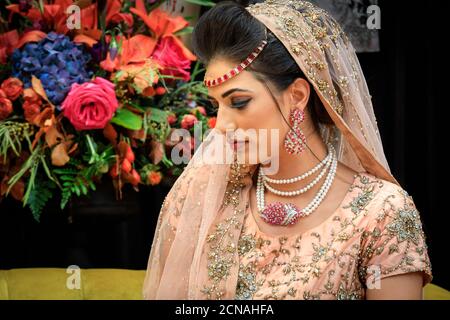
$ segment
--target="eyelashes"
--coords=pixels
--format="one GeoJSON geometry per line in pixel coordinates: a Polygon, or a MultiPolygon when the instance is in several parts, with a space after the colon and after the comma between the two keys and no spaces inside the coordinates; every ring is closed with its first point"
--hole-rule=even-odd
{"type": "MultiPolygon", "coordinates": [[[[228,107],[239,109],[245,108],[252,99],[251,98],[249,99],[242,100],[240,99],[236,100],[232,100],[232,104],[228,107]]],[[[215,111],[217,112],[219,108],[219,107],[218,103],[212,100],[209,100],[214,110],[215,111]]]]}
{"type": "Polygon", "coordinates": [[[239,109],[243,108],[247,106],[251,99],[245,99],[247,100],[240,101],[237,103],[232,103],[231,107],[233,108],[237,108],[239,109]]]}

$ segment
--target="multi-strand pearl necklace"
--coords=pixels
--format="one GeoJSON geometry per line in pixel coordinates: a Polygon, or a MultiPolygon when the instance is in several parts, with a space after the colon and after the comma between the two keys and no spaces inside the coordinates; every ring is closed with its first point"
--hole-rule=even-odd
{"type": "Polygon", "coordinates": [[[294,224],[301,217],[307,216],[317,209],[320,204],[324,199],[330,188],[335,176],[338,161],[333,147],[329,144],[327,157],[323,160],[317,166],[300,176],[294,178],[277,180],[265,177],[260,167],[258,176],[256,192],[257,204],[258,210],[263,220],[271,224],[280,225],[285,225],[294,224]],[[318,176],[312,182],[302,189],[294,191],[280,191],[272,188],[268,188],[269,191],[275,190],[275,194],[288,197],[300,194],[305,192],[318,182],[329,167],[329,171],[325,181],[318,192],[309,204],[305,208],[300,209],[295,205],[291,203],[286,203],[276,202],[265,206],[265,201],[264,190],[267,185],[264,180],[269,181],[283,181],[282,184],[289,184],[293,181],[299,181],[311,175],[324,165],[325,167],[318,176]]]}

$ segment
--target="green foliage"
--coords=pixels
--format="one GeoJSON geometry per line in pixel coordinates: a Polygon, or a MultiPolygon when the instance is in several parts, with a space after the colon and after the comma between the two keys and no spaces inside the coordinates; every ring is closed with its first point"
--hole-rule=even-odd
{"type": "Polygon", "coordinates": [[[142,117],[125,108],[122,108],[117,110],[115,116],[111,119],[111,123],[113,123],[131,130],[140,130],[142,127],[142,117]]]}
{"type": "Polygon", "coordinates": [[[96,187],[93,181],[94,177],[102,175],[108,171],[109,167],[115,160],[114,152],[112,147],[107,147],[104,151],[99,154],[99,147],[92,139],[89,135],[86,135],[86,146],[89,152],[82,158],[88,163],[86,164],[81,161],[76,161],[72,158],[65,168],[54,169],[53,172],[57,174],[62,184],[61,209],[64,209],[67,203],[74,194],[77,196],[87,195],[90,190],[95,191],[96,187]]]}
{"type": "Polygon", "coordinates": [[[49,199],[51,199],[53,195],[53,190],[56,186],[56,184],[50,181],[46,180],[38,179],[35,184],[33,188],[30,192],[29,201],[29,206],[32,212],[34,219],[39,222],[43,210],[49,199]]]}
{"type": "MultiPolygon", "coordinates": [[[[82,195],[87,195],[89,190],[96,190],[95,184],[93,183],[92,178],[94,174],[93,166],[88,166],[90,167],[84,168],[80,171],[74,168],[70,168],[56,169],[54,171],[62,182],[62,191],[61,202],[60,206],[63,210],[74,193],[78,196],[82,195]]],[[[69,162],[69,165],[74,165],[69,162]]]]}
{"type": "Polygon", "coordinates": [[[16,156],[19,156],[22,150],[22,141],[27,140],[31,144],[30,140],[33,130],[32,126],[27,123],[22,123],[14,121],[0,121],[0,156],[3,156],[6,161],[9,150],[12,150],[16,156]]]}
{"type": "Polygon", "coordinates": [[[187,34],[191,34],[192,33],[194,28],[190,26],[189,26],[185,28],[184,28],[181,30],[175,33],[174,34],[174,35],[179,36],[187,34]]]}
{"type": "Polygon", "coordinates": [[[199,5],[204,6],[212,7],[216,5],[216,3],[210,1],[204,0],[185,0],[186,2],[199,5]]]}
{"type": "Polygon", "coordinates": [[[170,126],[167,120],[167,115],[168,115],[167,111],[162,110],[155,108],[149,108],[149,112],[144,114],[144,129],[147,135],[148,134],[154,139],[163,143],[166,139],[170,132],[170,126]]]}
{"type": "Polygon", "coordinates": [[[26,191],[22,200],[23,202],[23,206],[29,204],[29,199],[31,192],[35,187],[37,174],[40,167],[44,168],[45,173],[50,180],[59,185],[58,181],[56,179],[51,172],[46,162],[45,149],[40,142],[31,153],[30,157],[24,163],[21,168],[8,182],[9,186],[6,193],[9,193],[13,185],[19,181],[25,174],[29,173],[29,177],[27,185],[26,191]]]}

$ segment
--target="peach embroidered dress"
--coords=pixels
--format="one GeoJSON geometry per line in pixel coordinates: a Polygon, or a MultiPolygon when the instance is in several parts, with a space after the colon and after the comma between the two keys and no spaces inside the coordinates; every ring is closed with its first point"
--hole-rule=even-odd
{"type": "Polygon", "coordinates": [[[253,215],[259,214],[248,205],[241,235],[238,243],[239,269],[236,299],[364,299],[366,284],[375,288],[377,275],[381,278],[416,271],[423,271],[423,285],[432,281],[431,266],[419,213],[416,209],[411,197],[398,185],[379,179],[368,173],[360,173],[357,177],[344,198],[338,210],[322,223],[306,232],[292,236],[270,236],[260,231],[253,215]]]}

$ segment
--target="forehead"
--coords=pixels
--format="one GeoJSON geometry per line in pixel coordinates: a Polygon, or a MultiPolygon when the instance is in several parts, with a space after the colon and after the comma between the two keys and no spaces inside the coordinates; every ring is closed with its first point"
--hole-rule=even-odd
{"type": "MultiPolygon", "coordinates": [[[[256,82],[257,82],[249,71],[244,70],[232,78],[216,86],[207,88],[210,95],[217,97],[218,96],[229,89],[237,87],[244,89],[249,89],[254,87],[256,82]]],[[[238,64],[225,60],[221,59],[217,59],[210,62],[207,67],[205,74],[205,80],[210,80],[218,78],[229,72],[233,68],[238,64]]]]}

